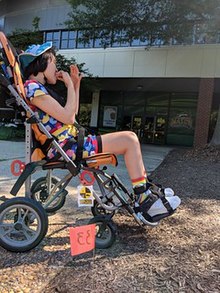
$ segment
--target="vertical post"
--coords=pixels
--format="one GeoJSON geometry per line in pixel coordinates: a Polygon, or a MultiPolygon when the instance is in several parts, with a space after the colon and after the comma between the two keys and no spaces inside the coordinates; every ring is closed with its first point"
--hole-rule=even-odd
{"type": "Polygon", "coordinates": [[[209,127],[209,123],[211,110],[213,96],[214,88],[214,78],[201,78],[200,83],[199,90],[199,94],[197,108],[196,123],[195,127],[194,146],[197,147],[205,146],[207,143],[209,127]]]}
{"type": "MultiPolygon", "coordinates": [[[[27,123],[25,123],[25,164],[27,164],[31,162],[31,157],[32,139],[32,133],[31,124],[27,123]]],[[[25,195],[26,197],[30,197],[31,181],[31,176],[29,176],[25,182],[25,195]]]]}
{"type": "Polygon", "coordinates": [[[47,186],[47,191],[49,195],[51,192],[52,187],[51,189],[52,181],[52,170],[48,170],[46,178],[47,186]]]}
{"type": "Polygon", "coordinates": [[[100,92],[98,91],[94,92],[93,91],[92,98],[92,109],[91,113],[90,126],[93,127],[97,127],[98,116],[99,106],[100,92]]]}

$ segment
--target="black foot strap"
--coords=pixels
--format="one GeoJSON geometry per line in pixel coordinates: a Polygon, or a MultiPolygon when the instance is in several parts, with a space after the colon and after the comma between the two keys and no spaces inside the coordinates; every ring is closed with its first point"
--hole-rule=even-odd
{"type": "Polygon", "coordinates": [[[134,209],[136,213],[138,212],[142,213],[143,216],[147,221],[152,222],[157,222],[160,220],[173,214],[175,210],[172,208],[170,204],[165,197],[165,195],[160,193],[150,193],[145,200],[141,203],[139,207],[135,207],[134,209]],[[152,217],[148,214],[148,210],[152,207],[151,206],[160,198],[167,211],[166,213],[156,215],[152,217]]]}
{"type": "Polygon", "coordinates": [[[151,207],[158,199],[159,198],[158,195],[151,193],[150,193],[144,201],[140,204],[139,209],[140,209],[139,211],[143,213],[146,213],[151,207]]]}
{"type": "Polygon", "coordinates": [[[164,194],[160,194],[160,192],[158,195],[161,200],[163,203],[163,204],[166,208],[168,212],[168,213],[172,214],[174,210],[173,209],[170,204],[167,200],[164,194]]]}

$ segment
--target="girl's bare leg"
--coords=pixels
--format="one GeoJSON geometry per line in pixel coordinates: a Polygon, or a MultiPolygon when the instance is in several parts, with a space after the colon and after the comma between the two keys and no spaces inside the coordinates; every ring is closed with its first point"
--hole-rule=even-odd
{"type": "MultiPolygon", "coordinates": [[[[137,202],[140,204],[138,208],[145,218],[148,219],[148,216],[153,217],[159,215],[161,220],[171,214],[169,209],[167,208],[159,197],[155,199],[155,194],[154,197],[149,189],[146,190],[144,185],[146,182],[143,177],[146,177],[141,151],[140,145],[136,134],[130,131],[123,131],[114,133],[106,134],[102,136],[102,140],[103,152],[109,152],[113,153],[117,155],[124,155],[125,163],[134,189],[136,189],[137,202]],[[141,185],[137,184],[133,184],[138,178],[141,179],[142,183],[141,185]],[[140,188],[143,188],[143,191],[140,191],[140,188]],[[150,201],[152,205],[148,206],[150,201]],[[139,192],[137,192],[137,188],[139,188],[139,192]],[[146,199],[150,199],[147,201],[146,199]]],[[[167,204],[173,212],[179,205],[181,201],[178,196],[171,196],[166,198],[167,204]]],[[[155,221],[159,220],[156,217],[155,221]]],[[[152,217],[153,223],[154,221],[152,217]]]]}
{"type": "Polygon", "coordinates": [[[102,142],[103,152],[108,152],[113,153],[117,155],[124,155],[124,158],[127,169],[131,180],[145,176],[144,172],[145,172],[140,145],[139,141],[135,133],[134,133],[130,131],[120,131],[122,132],[118,132],[106,134],[102,135],[102,142]]]}

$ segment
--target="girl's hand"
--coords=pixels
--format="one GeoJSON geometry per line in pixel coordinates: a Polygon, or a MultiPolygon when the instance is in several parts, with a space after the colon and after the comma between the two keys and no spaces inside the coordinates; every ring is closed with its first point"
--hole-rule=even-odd
{"type": "Polygon", "coordinates": [[[80,83],[83,76],[79,71],[78,67],[76,66],[78,65],[71,65],[70,68],[70,74],[74,87],[76,88],[80,86],[80,83]]]}
{"type": "Polygon", "coordinates": [[[71,78],[69,74],[67,73],[69,72],[62,71],[62,70],[56,73],[56,75],[57,79],[64,82],[66,87],[68,88],[69,86],[73,86],[73,83],[71,78]]]}

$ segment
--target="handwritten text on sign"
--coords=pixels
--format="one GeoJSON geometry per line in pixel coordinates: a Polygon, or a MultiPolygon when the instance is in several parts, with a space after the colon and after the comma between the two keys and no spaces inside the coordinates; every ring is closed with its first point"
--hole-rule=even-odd
{"type": "Polygon", "coordinates": [[[76,227],[71,227],[70,230],[70,236],[71,254],[72,256],[84,253],[94,249],[95,247],[95,239],[96,231],[95,224],[89,224],[91,225],[87,225],[76,227]]]}

